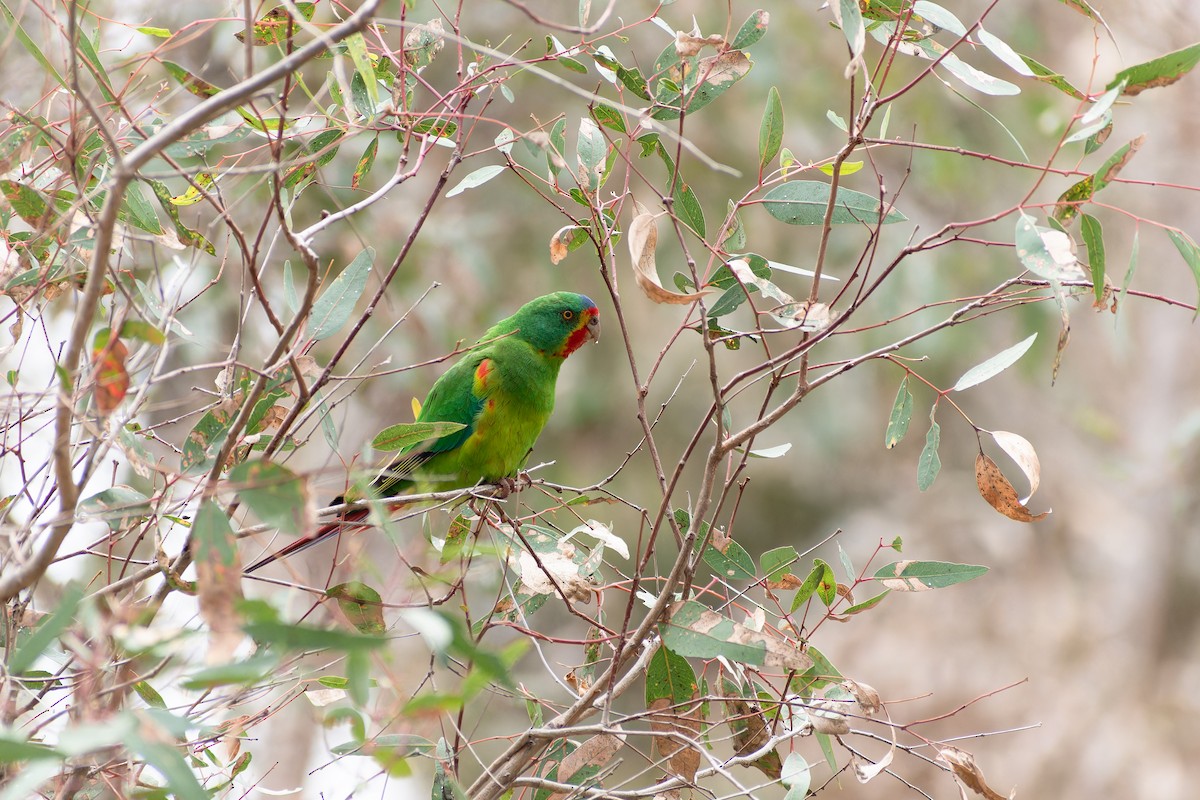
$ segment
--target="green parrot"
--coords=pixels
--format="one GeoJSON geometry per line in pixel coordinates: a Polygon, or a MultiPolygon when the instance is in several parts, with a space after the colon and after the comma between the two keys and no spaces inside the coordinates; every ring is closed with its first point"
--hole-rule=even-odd
{"type": "MultiPolygon", "coordinates": [[[[438,439],[417,444],[400,451],[372,484],[377,496],[388,497],[411,491],[443,491],[497,482],[517,474],[553,411],[557,376],[564,360],[589,340],[599,340],[600,327],[598,307],[588,296],[569,292],[555,292],[529,301],[514,314],[492,326],[472,349],[435,381],[418,415],[417,422],[457,422],[466,427],[438,439]]],[[[349,524],[366,519],[366,509],[350,510],[318,530],[253,563],[245,572],[251,572],[333,536],[349,524]]]]}

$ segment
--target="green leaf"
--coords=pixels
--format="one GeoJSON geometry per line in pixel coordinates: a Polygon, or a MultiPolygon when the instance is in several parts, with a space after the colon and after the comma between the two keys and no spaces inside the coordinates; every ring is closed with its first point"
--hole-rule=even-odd
{"type": "Polygon", "coordinates": [[[1123,278],[1121,290],[1121,300],[1124,300],[1128,288],[1136,271],[1138,265],[1139,245],[1139,232],[1135,226],[1131,247],[1129,265],[1123,278]]]}
{"type": "MultiPolygon", "coordinates": [[[[846,176],[854,174],[862,169],[864,162],[860,161],[848,162],[843,162],[838,168],[838,171],[841,176],[846,176]]],[[[834,164],[823,164],[817,168],[822,172],[831,176],[834,174],[834,164]]]]}
{"type": "Polygon", "coordinates": [[[846,609],[841,613],[845,616],[849,616],[864,612],[878,605],[887,595],[891,591],[889,589],[874,597],[856,604],[846,609]]]}
{"type": "Polygon", "coordinates": [[[154,235],[162,235],[163,229],[154,210],[143,194],[139,183],[133,182],[128,185],[123,201],[123,208],[128,222],[135,227],[154,235]]]}
{"type": "Polygon", "coordinates": [[[371,270],[375,252],[374,248],[368,247],[361,251],[345,269],[340,272],[337,276],[314,301],[309,321],[310,336],[313,340],[318,341],[328,338],[338,332],[349,319],[354,307],[364,290],[371,270]]]}
{"type": "Polygon", "coordinates": [[[447,198],[455,196],[467,190],[483,185],[507,169],[507,165],[489,165],[475,170],[468,174],[453,188],[446,194],[447,198]]]}
{"type": "Polygon", "coordinates": [[[396,756],[404,758],[416,755],[430,755],[437,745],[425,738],[414,734],[382,734],[363,741],[350,742],[334,746],[329,750],[336,755],[348,755],[371,756],[379,750],[392,750],[396,756]]]}
{"type": "Polygon", "coordinates": [[[657,700],[666,699],[673,705],[689,703],[695,696],[698,689],[695,673],[687,659],[673,652],[667,646],[660,646],[653,655],[647,668],[645,683],[645,700],[647,709],[657,700]]]}
{"type": "Polygon", "coordinates": [[[1102,304],[1105,286],[1105,254],[1102,227],[1098,219],[1087,214],[1081,214],[1081,235],[1087,249],[1096,304],[1102,304]]]}
{"type": "Polygon", "coordinates": [[[967,29],[959,19],[953,13],[941,6],[926,0],[917,0],[913,5],[913,12],[930,23],[959,37],[966,37],[967,29]]]}
{"type": "Polygon", "coordinates": [[[387,452],[399,450],[421,442],[438,439],[466,428],[464,424],[444,421],[428,423],[402,423],[388,427],[375,436],[371,443],[374,449],[387,452]]]}
{"type": "Polygon", "coordinates": [[[52,747],[41,743],[31,741],[22,736],[16,730],[6,729],[0,731],[0,764],[11,764],[15,762],[49,759],[61,760],[66,756],[52,747]]]}
{"type": "Polygon", "coordinates": [[[826,606],[830,605],[836,597],[836,577],[828,563],[821,559],[814,559],[814,566],[793,599],[790,610],[794,612],[816,592],[826,606]]]}
{"type": "Polygon", "coordinates": [[[1122,70],[1107,84],[1110,89],[1125,83],[1123,94],[1127,96],[1134,96],[1147,89],[1170,85],[1179,80],[1196,66],[1200,61],[1200,42],[1149,61],[1122,70]]]}
{"type": "MultiPolygon", "coordinates": [[[[764,202],[767,212],[782,222],[795,225],[819,225],[823,223],[830,195],[830,185],[820,181],[792,181],[775,187],[764,196],[764,202]]],[[[907,217],[893,208],[881,217],[883,209],[878,200],[860,192],[839,188],[836,199],[831,220],[832,224],[887,224],[905,221],[907,217]]]]}
{"type": "Polygon", "coordinates": [[[128,530],[140,520],[151,513],[150,501],[147,496],[128,486],[117,485],[88,497],[79,504],[78,511],[87,518],[105,521],[112,531],[128,530]]]}
{"type": "Polygon", "coordinates": [[[263,460],[241,462],[229,474],[229,478],[237,488],[238,497],[265,523],[288,533],[297,533],[304,529],[305,509],[309,500],[309,493],[305,481],[290,470],[278,464],[263,460]]]}
{"type": "MultiPolygon", "coordinates": [[[[1173,243],[1192,271],[1194,280],[1200,291],[1200,252],[1195,241],[1185,233],[1172,229],[1168,229],[1167,233],[1173,243]]],[[[1199,304],[1194,318],[1200,314],[1200,306],[1199,304]]]]}
{"type": "Polygon", "coordinates": [[[151,686],[148,682],[143,680],[136,682],[133,686],[134,690],[142,700],[152,707],[166,709],[167,707],[166,703],[159,692],[151,686]]]}
{"type": "Polygon", "coordinates": [[[667,168],[668,174],[673,178],[674,188],[673,194],[674,204],[674,210],[679,219],[702,239],[706,234],[705,221],[702,208],[696,195],[680,174],[676,176],[676,166],[667,150],[659,143],[657,149],[660,156],[667,168]]]}
{"type": "Polygon", "coordinates": [[[891,449],[904,439],[907,432],[913,411],[914,398],[907,386],[907,374],[902,380],[891,411],[885,435],[885,449],[891,449]]]}
{"type": "Polygon", "coordinates": [[[726,236],[722,244],[722,248],[727,251],[738,251],[745,248],[747,240],[745,228],[740,215],[737,204],[732,200],[728,200],[728,213],[731,219],[726,236]]]}
{"type": "Polygon", "coordinates": [[[849,583],[853,583],[857,578],[858,573],[854,567],[850,556],[839,541],[838,546],[839,559],[841,562],[849,583]]]}
{"type": "Polygon", "coordinates": [[[49,223],[53,222],[56,215],[52,212],[49,204],[39,192],[25,184],[10,180],[0,180],[0,194],[8,203],[16,214],[27,224],[37,230],[44,228],[49,223]]]}
{"type": "Polygon", "coordinates": [[[592,117],[602,126],[623,134],[628,134],[624,120],[620,113],[611,107],[606,105],[598,104],[591,109],[592,117]]]}
{"type": "Polygon", "coordinates": [[[927,434],[926,443],[919,457],[918,463],[917,484],[920,491],[925,491],[931,487],[940,471],[941,465],[938,449],[940,441],[940,426],[933,419],[933,415],[936,405],[931,412],[931,426],[927,434]]]}
{"type": "Polygon", "coordinates": [[[778,154],[781,147],[784,129],[784,119],[782,102],[778,89],[773,85],[769,90],[760,126],[759,143],[760,170],[764,170],[778,154]]]}
{"type": "Polygon", "coordinates": [[[719,531],[714,530],[714,536],[720,536],[723,540],[723,549],[718,549],[711,541],[704,551],[703,558],[705,562],[719,578],[726,582],[745,581],[752,581],[755,577],[755,572],[753,560],[745,549],[735,541],[726,537],[719,531]]]}
{"type": "Polygon", "coordinates": [[[838,15],[842,30],[851,52],[851,58],[855,61],[860,59],[865,48],[865,28],[859,0],[839,0],[838,15]]]}
{"type": "MultiPolygon", "coordinates": [[[[1039,276],[1053,281],[1074,280],[1082,277],[1082,272],[1074,253],[1070,237],[1062,231],[1036,225],[1033,217],[1021,212],[1018,216],[1015,229],[1015,249],[1022,266],[1039,276]]],[[[1062,216],[1073,216],[1075,212],[1071,207],[1071,213],[1062,216]]]]}
{"type": "Polygon", "coordinates": [[[751,13],[735,35],[730,47],[734,49],[742,50],[751,46],[761,39],[767,31],[769,20],[769,12],[759,9],[751,13]]]}
{"type": "Polygon", "coordinates": [[[765,580],[771,582],[779,582],[787,575],[792,575],[791,567],[799,561],[799,556],[794,546],[782,546],[763,553],[759,560],[760,568],[765,580]]]}
{"type": "Polygon", "coordinates": [[[160,181],[147,179],[147,183],[174,226],[176,234],[181,242],[201,250],[211,255],[215,255],[215,247],[201,234],[183,224],[179,215],[179,207],[171,202],[172,195],[168,187],[160,181]]]}
{"type": "Polygon", "coordinates": [[[596,122],[588,116],[580,119],[577,140],[577,159],[580,170],[577,176],[582,188],[593,193],[600,189],[607,148],[607,143],[596,122]]]}
{"type": "Polygon", "coordinates": [[[799,752],[790,752],[784,761],[779,780],[788,790],[783,800],[804,800],[811,784],[811,771],[808,763],[799,752]]]}
{"type": "Polygon", "coordinates": [[[655,96],[657,106],[651,113],[651,117],[663,121],[677,119],[685,105],[688,113],[695,113],[709,104],[743,78],[753,65],[748,57],[739,49],[729,49],[712,56],[680,59],[674,41],[664,49],[656,61],[654,74],[664,76],[659,80],[655,96]]]}
{"type": "Polygon", "coordinates": [[[82,584],[72,582],[65,587],[54,611],[42,619],[27,637],[11,653],[7,666],[7,672],[13,675],[20,675],[32,667],[35,662],[68,627],[76,621],[77,611],[82,600],[84,592],[82,584]]]}
{"type": "MultiPolygon", "coordinates": [[[[252,24],[252,45],[257,46],[265,46],[285,42],[289,35],[293,36],[301,30],[300,26],[291,15],[287,6],[280,5],[271,9],[262,17],[252,24]]],[[[295,7],[306,21],[311,21],[316,5],[311,2],[297,2],[295,7]]],[[[233,34],[240,43],[245,41],[245,30],[239,30],[233,34]]]]}
{"type": "Polygon", "coordinates": [[[781,638],[776,638],[751,630],[713,611],[697,601],[690,600],[674,606],[668,621],[660,626],[663,643],[680,656],[707,658],[723,657],[740,663],[801,671],[808,669],[814,663],[799,647],[781,638]]]}
{"type": "MultiPolygon", "coordinates": [[[[49,50],[44,43],[35,42],[27,33],[8,7],[7,3],[0,0],[0,9],[10,29],[15,37],[32,57],[37,61],[43,73],[52,77],[62,87],[69,88],[69,84],[64,80],[46,54],[49,50]]],[[[82,36],[78,38],[86,38],[82,36]]]]}
{"type": "Polygon", "coordinates": [[[243,626],[246,633],[259,643],[272,645],[288,651],[323,650],[333,650],[347,653],[373,650],[385,646],[389,640],[383,636],[358,634],[343,630],[262,620],[247,623],[243,626]]]}
{"type": "Polygon", "coordinates": [[[988,572],[988,567],[975,565],[931,561],[898,561],[882,567],[872,577],[887,588],[903,592],[912,592],[943,588],[980,577],[988,572]]]}
{"type": "Polygon", "coordinates": [[[989,96],[1012,96],[1020,93],[1019,86],[984,72],[963,61],[953,52],[947,52],[945,47],[932,39],[923,39],[913,43],[917,48],[921,50],[928,59],[935,60],[940,58],[939,65],[943,67],[966,86],[989,96]]]}
{"type": "Polygon", "coordinates": [[[953,387],[952,391],[962,391],[988,380],[1011,366],[1027,352],[1038,337],[1035,333],[1020,342],[1004,350],[970,369],[962,375],[953,387]]]}
{"type": "Polygon", "coordinates": [[[1052,86],[1062,92],[1078,100],[1084,100],[1088,99],[1085,94],[1075,87],[1060,74],[1054,71],[1032,58],[1022,54],[1020,58],[1033,74],[1036,79],[1052,86]]]}
{"type": "MultiPolygon", "coordinates": [[[[565,118],[559,118],[551,128],[549,135],[549,142],[545,154],[549,170],[549,174],[552,179],[556,178],[560,172],[566,165],[566,123],[565,118]]],[[[531,142],[527,137],[526,141],[531,142]]]]}
{"type": "Polygon", "coordinates": [[[1023,60],[1021,56],[1008,44],[980,26],[976,30],[979,41],[998,59],[1020,75],[1027,77],[1034,77],[1034,72],[1023,60]]]}
{"type": "Polygon", "coordinates": [[[386,626],[383,616],[383,601],[378,592],[366,584],[356,581],[336,585],[326,590],[326,596],[337,600],[340,610],[360,633],[378,635],[386,633],[386,626]]]}
{"type": "MultiPolygon", "coordinates": [[[[1117,150],[1096,172],[1077,182],[1060,196],[1054,214],[1055,218],[1064,223],[1070,220],[1077,212],[1077,205],[1091,199],[1110,184],[1138,150],[1145,139],[1142,135],[1117,150]]],[[[1018,227],[1022,224],[1019,218],[1018,227]]],[[[1022,218],[1029,216],[1022,214],[1022,218]]]]}
{"type": "Polygon", "coordinates": [[[814,664],[803,675],[799,685],[802,696],[811,696],[812,692],[824,686],[840,681],[843,676],[839,671],[820,650],[810,644],[807,651],[814,664]]]}

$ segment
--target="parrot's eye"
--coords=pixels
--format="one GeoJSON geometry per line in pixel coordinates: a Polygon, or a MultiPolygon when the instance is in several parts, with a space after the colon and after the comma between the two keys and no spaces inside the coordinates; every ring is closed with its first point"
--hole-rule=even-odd
{"type": "Polygon", "coordinates": [[[574,317],[574,312],[569,309],[561,311],[561,318],[565,321],[571,321],[574,317]]]}

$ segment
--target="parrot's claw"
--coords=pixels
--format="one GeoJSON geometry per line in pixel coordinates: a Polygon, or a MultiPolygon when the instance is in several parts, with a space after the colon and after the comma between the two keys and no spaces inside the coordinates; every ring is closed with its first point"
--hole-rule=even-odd
{"type": "Polygon", "coordinates": [[[507,498],[512,494],[522,491],[532,485],[532,478],[526,471],[520,471],[516,477],[507,476],[500,479],[496,482],[492,498],[502,500],[507,498]]]}

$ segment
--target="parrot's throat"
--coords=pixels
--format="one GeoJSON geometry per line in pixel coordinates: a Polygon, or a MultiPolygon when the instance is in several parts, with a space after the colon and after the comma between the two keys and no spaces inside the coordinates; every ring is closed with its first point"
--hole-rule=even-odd
{"type": "Polygon", "coordinates": [[[564,359],[580,348],[589,338],[586,326],[582,326],[571,333],[568,337],[562,348],[553,355],[564,359]]]}

